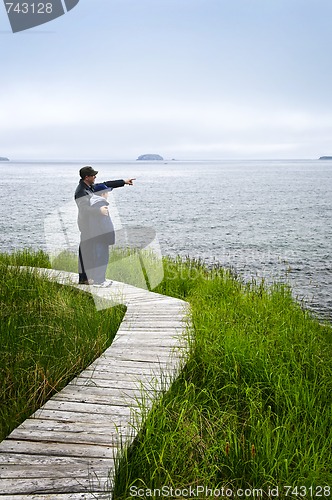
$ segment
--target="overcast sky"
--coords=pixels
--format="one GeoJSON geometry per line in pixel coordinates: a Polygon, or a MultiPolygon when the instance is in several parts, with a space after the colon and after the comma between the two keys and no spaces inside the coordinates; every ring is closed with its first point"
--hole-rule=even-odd
{"type": "Polygon", "coordinates": [[[13,34],[2,1],[0,5],[0,155],[16,159],[134,159],[142,153],[158,153],[167,158],[187,159],[256,158],[316,158],[322,155],[332,155],[332,67],[331,60],[332,38],[332,0],[81,0],[76,7],[60,18],[37,28],[13,34]]]}

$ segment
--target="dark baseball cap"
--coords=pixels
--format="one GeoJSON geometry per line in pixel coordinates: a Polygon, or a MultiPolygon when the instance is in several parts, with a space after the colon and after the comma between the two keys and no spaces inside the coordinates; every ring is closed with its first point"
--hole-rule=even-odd
{"type": "Polygon", "coordinates": [[[83,179],[87,176],[93,176],[98,174],[98,171],[96,171],[90,166],[84,166],[86,167],[81,168],[79,172],[80,177],[83,179]]]}
{"type": "Polygon", "coordinates": [[[94,192],[105,192],[113,190],[111,189],[113,188],[109,188],[106,184],[102,183],[99,183],[94,185],[94,192]]]}

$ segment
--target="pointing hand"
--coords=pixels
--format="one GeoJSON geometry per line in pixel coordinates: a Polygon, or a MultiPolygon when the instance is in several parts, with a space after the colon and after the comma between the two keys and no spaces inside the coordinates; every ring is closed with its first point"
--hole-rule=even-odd
{"type": "Polygon", "coordinates": [[[124,181],[126,183],[124,184],[133,185],[133,181],[137,179],[135,178],[131,178],[133,179],[128,179],[124,181]]]}

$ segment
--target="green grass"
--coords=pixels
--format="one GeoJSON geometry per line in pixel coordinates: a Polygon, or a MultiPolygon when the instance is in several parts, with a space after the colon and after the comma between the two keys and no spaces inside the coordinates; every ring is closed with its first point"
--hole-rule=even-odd
{"type": "Polygon", "coordinates": [[[51,264],[49,259],[47,255],[42,251],[35,251],[31,249],[22,249],[24,250],[19,250],[13,253],[0,253],[0,263],[3,265],[24,266],[28,266],[46,268],[51,268],[51,264]]]}
{"type": "Polygon", "coordinates": [[[4,438],[20,423],[38,408],[53,394],[62,388],[105,350],[111,343],[124,314],[125,308],[121,306],[97,312],[92,296],[73,288],[60,285],[42,278],[32,271],[23,271],[9,265],[27,265],[49,267],[48,258],[41,252],[36,253],[25,251],[10,255],[0,255],[0,318],[1,324],[0,381],[0,440],[4,438]]]}
{"type": "Polygon", "coordinates": [[[269,487],[279,487],[279,498],[286,498],[284,485],[323,486],[331,483],[332,444],[331,407],[332,381],[332,330],[330,325],[322,325],[292,299],[291,292],[286,286],[265,287],[262,283],[245,285],[230,273],[218,268],[208,270],[201,262],[165,259],[165,278],[157,291],[188,300],[191,304],[193,329],[191,333],[190,356],[183,372],[148,416],[143,429],[129,450],[124,451],[118,469],[115,486],[115,499],[130,498],[130,487],[156,489],[166,485],[179,489],[204,485],[213,488],[229,488],[234,492],[239,488],[255,488],[267,491],[269,487]]]}

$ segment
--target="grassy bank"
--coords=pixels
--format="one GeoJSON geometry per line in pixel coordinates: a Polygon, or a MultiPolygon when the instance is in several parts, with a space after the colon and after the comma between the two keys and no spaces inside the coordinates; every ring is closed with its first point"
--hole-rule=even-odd
{"type": "Polygon", "coordinates": [[[14,255],[0,255],[0,306],[1,338],[0,367],[0,440],[39,407],[53,394],[62,388],[106,349],[110,345],[124,314],[124,307],[118,307],[98,312],[90,295],[73,288],[59,285],[41,278],[32,271],[22,271],[9,265],[26,265],[49,267],[48,258],[42,253],[21,252],[14,255]]]}
{"type": "MultiPolygon", "coordinates": [[[[323,326],[293,301],[290,291],[286,286],[265,287],[261,284],[244,285],[229,273],[221,269],[208,270],[198,262],[186,262],[165,260],[165,280],[158,288],[159,292],[186,299],[191,303],[193,328],[191,337],[190,358],[181,376],[149,415],[142,431],[131,448],[125,452],[119,466],[116,480],[115,499],[125,499],[138,492],[137,488],[146,488],[145,497],[150,496],[152,489],[160,489],[163,485],[184,490],[201,485],[211,488],[228,488],[235,496],[237,488],[268,491],[269,487],[279,487],[279,498],[287,498],[285,485],[312,487],[305,498],[316,497],[315,492],[329,498],[328,489],[320,490],[321,486],[331,485],[332,441],[331,408],[332,378],[332,326],[323,326]]],[[[305,491],[297,489],[289,496],[296,497],[305,491]]]]}

